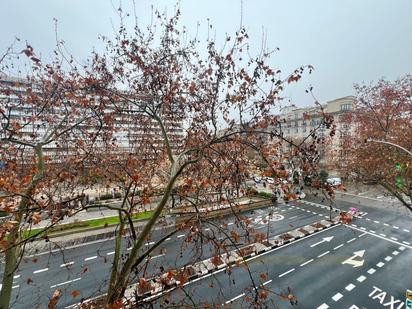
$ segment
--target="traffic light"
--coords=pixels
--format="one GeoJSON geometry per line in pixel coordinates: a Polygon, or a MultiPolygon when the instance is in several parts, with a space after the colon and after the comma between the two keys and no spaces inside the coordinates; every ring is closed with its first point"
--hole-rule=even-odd
{"type": "Polygon", "coordinates": [[[400,174],[401,174],[401,171],[402,167],[400,163],[396,163],[395,166],[396,171],[398,172],[395,178],[395,184],[398,189],[402,189],[403,187],[403,183],[402,178],[400,174]]]}

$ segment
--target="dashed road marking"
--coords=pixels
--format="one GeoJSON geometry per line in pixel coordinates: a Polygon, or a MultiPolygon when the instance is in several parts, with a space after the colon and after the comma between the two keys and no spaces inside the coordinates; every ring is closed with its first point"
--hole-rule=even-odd
{"type": "Polygon", "coordinates": [[[176,237],[179,238],[186,236],[185,235],[185,234],[181,234],[176,237]]]}
{"type": "Polygon", "coordinates": [[[330,251],[327,251],[323,253],[319,255],[318,254],[318,258],[322,257],[330,253],[330,251]]]}
{"type": "Polygon", "coordinates": [[[210,229],[211,228],[206,228],[205,231],[209,231],[210,229]]]}
{"type": "Polygon", "coordinates": [[[299,265],[301,266],[301,267],[306,265],[312,262],[313,261],[315,260],[313,259],[311,259],[299,265]]]}
{"type": "Polygon", "coordinates": [[[372,274],[376,272],[377,271],[373,268],[370,268],[367,272],[367,273],[372,274]]]}
{"type": "Polygon", "coordinates": [[[343,246],[345,245],[343,244],[337,246],[333,249],[336,250],[342,247],[343,246]]]}
{"type": "Polygon", "coordinates": [[[362,275],[358,277],[357,280],[358,282],[362,282],[366,280],[366,277],[362,275]]]}
{"type": "Polygon", "coordinates": [[[391,226],[395,229],[399,229],[399,227],[397,226],[391,226]]]}
{"type": "Polygon", "coordinates": [[[166,238],[165,241],[170,241],[171,240],[170,236],[169,238],[166,238]]]}
{"type": "Polygon", "coordinates": [[[263,283],[263,285],[266,285],[272,282],[272,279],[269,280],[263,283]]]}
{"type": "Polygon", "coordinates": [[[400,246],[399,249],[399,250],[404,251],[405,249],[405,247],[404,246],[400,246]]]}
{"type": "Polygon", "coordinates": [[[21,275],[20,274],[18,275],[13,276],[14,279],[16,279],[20,278],[21,275]]]}
{"type": "Polygon", "coordinates": [[[409,233],[411,231],[407,229],[404,229],[402,230],[409,233]]]}
{"type": "Polygon", "coordinates": [[[229,222],[228,225],[229,226],[235,224],[233,222],[229,222]]]}
{"type": "Polygon", "coordinates": [[[369,230],[369,232],[376,234],[377,233],[373,230],[369,230]]]}
{"type": "Polygon", "coordinates": [[[336,294],[331,298],[336,302],[342,298],[344,296],[340,293],[338,293],[336,294]]]}
{"type": "MultiPolygon", "coordinates": [[[[144,245],[148,246],[153,245],[156,243],[153,241],[151,242],[149,242],[144,245]]],[[[178,237],[179,237],[179,236],[178,235],[178,237]]]]}
{"type": "Polygon", "coordinates": [[[380,222],[376,220],[375,220],[372,222],[379,224],[380,222]]]}
{"type": "Polygon", "coordinates": [[[115,251],[111,251],[113,252],[108,252],[107,255],[108,256],[115,254],[115,251]]]}
{"type": "Polygon", "coordinates": [[[15,289],[20,287],[20,285],[16,285],[11,287],[13,288],[11,289],[15,289]]]}
{"type": "Polygon", "coordinates": [[[406,241],[403,241],[401,242],[407,245],[410,245],[410,243],[406,241]]]}
{"type": "Polygon", "coordinates": [[[244,296],[246,294],[244,293],[241,294],[227,301],[226,300],[226,304],[229,304],[238,299],[244,296]]]}
{"type": "Polygon", "coordinates": [[[351,283],[344,288],[348,291],[349,291],[353,290],[356,286],[353,284],[351,283]]]}
{"type": "Polygon", "coordinates": [[[77,279],[70,280],[65,282],[59,283],[55,285],[50,286],[51,290],[52,289],[59,286],[67,284],[81,280],[81,278],[75,278],[77,279]]]}
{"type": "Polygon", "coordinates": [[[291,272],[292,272],[296,269],[294,268],[291,269],[283,273],[278,276],[279,278],[284,276],[290,273],[291,272]]]}
{"type": "Polygon", "coordinates": [[[375,265],[380,268],[381,268],[386,264],[384,262],[380,262],[375,265]]]}
{"type": "Polygon", "coordinates": [[[47,271],[50,269],[48,268],[43,268],[45,269],[41,269],[34,271],[33,270],[33,274],[35,274],[47,271]]]}
{"type": "Polygon", "coordinates": [[[397,241],[398,239],[394,237],[390,237],[391,239],[397,241]]]}
{"type": "Polygon", "coordinates": [[[392,257],[390,256],[386,256],[385,258],[385,262],[386,261],[388,262],[392,260],[392,257]]]}
{"type": "Polygon", "coordinates": [[[364,218],[368,221],[370,221],[372,220],[368,218],[364,218]]]}
{"type": "Polygon", "coordinates": [[[362,237],[368,234],[366,232],[358,236],[358,238],[362,237]]]}
{"type": "Polygon", "coordinates": [[[392,254],[396,256],[397,254],[398,256],[399,252],[395,250],[395,251],[392,252],[392,254]]]}
{"type": "Polygon", "coordinates": [[[92,260],[97,258],[97,256],[91,256],[93,257],[88,257],[83,260],[86,261],[92,260]]]}
{"type": "Polygon", "coordinates": [[[319,309],[326,309],[330,307],[326,304],[324,303],[318,307],[316,308],[319,309]]]}
{"type": "Polygon", "coordinates": [[[74,261],[70,261],[72,262],[65,263],[60,265],[61,268],[70,266],[74,264],[74,261]]]}
{"type": "Polygon", "coordinates": [[[348,243],[352,242],[357,239],[355,238],[353,238],[349,240],[346,242],[348,243]]]}
{"type": "Polygon", "coordinates": [[[382,236],[384,237],[387,237],[387,235],[382,233],[378,234],[382,236]]]}
{"type": "Polygon", "coordinates": [[[384,224],[383,225],[388,226],[390,225],[386,223],[382,223],[384,224]]]}

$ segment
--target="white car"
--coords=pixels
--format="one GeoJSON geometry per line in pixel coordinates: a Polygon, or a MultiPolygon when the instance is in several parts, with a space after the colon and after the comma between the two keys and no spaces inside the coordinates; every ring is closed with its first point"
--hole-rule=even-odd
{"type": "Polygon", "coordinates": [[[326,180],[328,184],[332,185],[333,186],[337,186],[342,184],[341,178],[337,178],[338,177],[334,178],[329,178],[326,180]]]}
{"type": "Polygon", "coordinates": [[[274,184],[274,179],[271,177],[266,177],[265,179],[267,183],[272,184],[274,184]]]}

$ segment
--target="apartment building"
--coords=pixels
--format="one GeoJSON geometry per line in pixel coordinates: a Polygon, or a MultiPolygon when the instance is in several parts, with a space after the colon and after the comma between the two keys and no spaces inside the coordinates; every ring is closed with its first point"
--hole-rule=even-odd
{"type": "Polygon", "coordinates": [[[344,114],[354,108],[355,96],[347,96],[330,101],[324,104],[301,108],[291,105],[283,108],[278,116],[279,120],[279,125],[275,130],[281,131],[284,137],[293,140],[297,142],[301,141],[310,134],[316,127],[321,126],[316,135],[323,140],[324,144],[319,148],[320,154],[320,164],[332,174],[337,174],[333,169],[333,164],[343,153],[344,149],[343,138],[352,129],[343,120],[344,114]],[[322,108],[325,113],[333,116],[336,127],[336,133],[333,138],[329,138],[330,129],[322,125],[322,108]]]}
{"type": "MultiPolygon", "coordinates": [[[[0,108],[3,114],[0,114],[0,138],[6,137],[7,133],[4,129],[10,120],[17,123],[26,124],[19,128],[20,136],[18,138],[33,142],[43,136],[47,130],[47,121],[36,119],[35,115],[39,113],[35,104],[29,104],[23,100],[27,98],[24,94],[28,91],[40,91],[36,86],[24,79],[0,75],[0,108]]],[[[130,105],[124,112],[119,112],[113,113],[113,130],[111,139],[113,147],[109,150],[121,154],[144,153],[149,158],[158,150],[164,147],[163,140],[161,136],[161,130],[157,122],[152,119],[140,115],[133,110],[134,107],[130,105]]],[[[170,117],[165,117],[164,124],[171,146],[174,150],[178,149],[183,139],[184,132],[181,120],[170,117]]],[[[70,156],[75,155],[78,150],[76,146],[68,140],[64,141],[59,141],[59,144],[53,142],[44,146],[44,153],[51,160],[60,156],[70,156]]],[[[78,127],[84,132],[91,132],[96,129],[89,124],[83,123],[78,127]]],[[[108,142],[97,141],[96,143],[103,153],[107,152],[108,142]]],[[[59,113],[59,107],[54,108],[52,106],[47,112],[49,113],[48,117],[53,117],[53,113],[59,113]]],[[[114,111],[114,107],[108,106],[105,111],[109,114],[114,111]]],[[[94,97],[97,105],[99,97],[94,97]]]]}

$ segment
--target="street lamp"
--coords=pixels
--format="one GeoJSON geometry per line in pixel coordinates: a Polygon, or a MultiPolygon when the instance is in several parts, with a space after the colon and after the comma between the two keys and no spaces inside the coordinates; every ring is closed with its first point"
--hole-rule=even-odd
{"type": "Polygon", "coordinates": [[[411,152],[403,147],[399,145],[389,142],[380,140],[375,140],[371,138],[367,138],[366,141],[368,142],[372,142],[384,144],[390,145],[402,150],[408,154],[412,157],[412,152],[411,152]]]}

